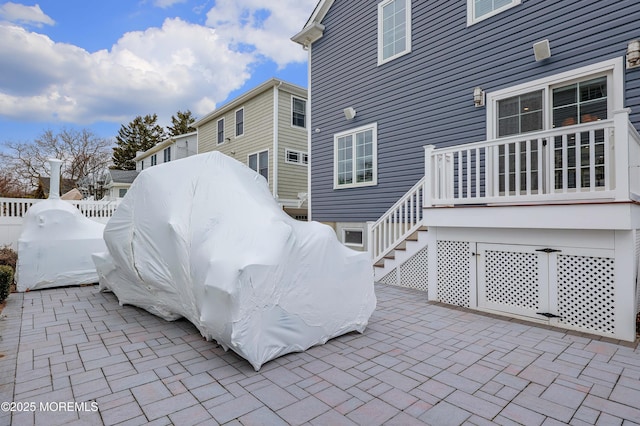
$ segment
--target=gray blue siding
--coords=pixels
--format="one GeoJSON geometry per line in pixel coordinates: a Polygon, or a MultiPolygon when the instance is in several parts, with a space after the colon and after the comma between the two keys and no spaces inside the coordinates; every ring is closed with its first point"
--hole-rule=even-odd
{"type": "MultiPolygon", "coordinates": [[[[325,28],[323,37],[313,44],[311,69],[312,127],[321,131],[312,133],[311,172],[312,214],[313,220],[355,222],[375,220],[424,175],[424,145],[431,144],[441,147],[486,140],[486,108],[474,108],[472,97],[473,87],[480,86],[486,91],[493,91],[625,55],[628,41],[640,37],[640,3],[636,0],[605,1],[601,0],[523,0],[522,4],[469,27],[465,24],[467,1],[412,1],[412,52],[381,66],[377,65],[377,0],[356,1],[336,0],[322,22],[325,28]],[[378,186],[333,190],[333,134],[374,122],[378,123],[378,186]],[[539,63],[534,61],[532,44],[546,38],[550,40],[552,57],[539,63]],[[350,105],[358,111],[353,121],[345,120],[342,110],[350,105]]],[[[625,106],[632,109],[631,121],[640,129],[640,69],[625,70],[625,106]]]]}

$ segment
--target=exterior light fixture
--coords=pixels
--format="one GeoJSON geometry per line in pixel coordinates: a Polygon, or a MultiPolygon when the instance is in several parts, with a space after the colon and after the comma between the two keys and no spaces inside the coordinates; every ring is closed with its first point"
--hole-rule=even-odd
{"type": "Polygon", "coordinates": [[[485,105],[485,93],[481,87],[476,87],[473,92],[473,96],[474,104],[475,107],[480,107],[485,105]]]}
{"type": "Polygon", "coordinates": [[[640,39],[629,41],[626,56],[627,68],[634,68],[640,66],[640,39]]]}
{"type": "Polygon", "coordinates": [[[352,107],[348,107],[343,110],[344,115],[347,120],[352,120],[356,115],[356,110],[352,107]]]}
{"type": "Polygon", "coordinates": [[[533,44],[534,55],[536,61],[540,61],[547,58],[551,57],[551,53],[550,48],[549,41],[550,40],[546,39],[533,44]]]}

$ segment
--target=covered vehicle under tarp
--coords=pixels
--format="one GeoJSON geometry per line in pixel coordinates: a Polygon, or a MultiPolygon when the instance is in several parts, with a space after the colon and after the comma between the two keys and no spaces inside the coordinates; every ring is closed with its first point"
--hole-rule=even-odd
{"type": "Polygon", "coordinates": [[[238,161],[217,152],[211,152],[149,168],[139,175],[106,227],[104,236],[109,252],[94,255],[102,289],[114,291],[121,304],[136,305],[168,320],[184,317],[193,323],[207,339],[213,339],[248,360],[257,371],[265,362],[287,353],[301,351],[351,331],[363,332],[376,305],[371,259],[367,253],[353,251],[339,243],[332,229],[317,222],[298,222],[283,212],[274,199],[264,178],[238,161]]]}
{"type": "Polygon", "coordinates": [[[97,283],[98,277],[91,253],[106,251],[106,247],[103,238],[104,225],[86,218],[77,208],[67,201],[61,200],[58,191],[60,160],[49,160],[52,164],[52,181],[50,197],[32,205],[26,213],[21,234],[18,240],[18,258],[16,270],[16,288],[19,292],[64,286],[97,283]]]}

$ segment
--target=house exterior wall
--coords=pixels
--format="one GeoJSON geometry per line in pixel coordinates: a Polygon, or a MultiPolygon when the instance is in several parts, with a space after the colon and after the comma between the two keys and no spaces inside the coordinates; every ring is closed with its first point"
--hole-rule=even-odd
{"type": "MultiPolygon", "coordinates": [[[[298,200],[298,193],[306,193],[308,190],[307,184],[308,166],[306,165],[288,163],[286,160],[286,150],[292,150],[308,154],[307,133],[307,129],[292,125],[292,96],[302,99],[306,99],[306,93],[293,93],[281,89],[277,91],[279,95],[278,103],[279,107],[278,118],[278,194],[279,199],[298,200]]],[[[301,207],[306,208],[307,204],[306,201],[301,207]]],[[[308,123],[308,116],[305,121],[308,123]]]]}
{"type": "MultiPolygon", "coordinates": [[[[478,87],[490,92],[625,55],[628,41],[640,37],[637,25],[640,3],[624,1],[570,0],[559,2],[536,0],[527,1],[473,25],[467,27],[467,2],[412,2],[412,44],[410,53],[379,66],[377,60],[377,1],[359,2],[335,2],[321,22],[325,27],[323,36],[312,45],[311,68],[312,165],[311,188],[313,220],[330,222],[362,222],[376,219],[382,214],[424,175],[424,145],[430,144],[441,147],[481,141],[487,138],[486,107],[475,108],[473,104],[473,88],[478,87]],[[377,184],[373,186],[334,190],[334,134],[373,123],[377,123],[377,184]],[[552,57],[539,62],[534,61],[532,44],[543,39],[550,39],[552,57]],[[346,121],[342,110],[351,106],[358,112],[354,120],[346,121]]],[[[640,68],[625,70],[625,93],[624,106],[632,108],[631,119],[636,128],[640,128],[640,68]]]]}
{"type": "Polygon", "coordinates": [[[172,142],[168,144],[165,142],[157,145],[141,154],[136,157],[136,170],[140,171],[151,166],[151,156],[156,155],[157,162],[156,165],[164,163],[164,151],[167,147],[171,149],[171,156],[170,161],[173,161],[197,154],[197,145],[198,143],[196,131],[188,134],[171,138],[172,142]]]}
{"type": "Polygon", "coordinates": [[[263,151],[269,150],[269,188],[273,192],[273,89],[263,92],[235,108],[201,125],[198,129],[198,153],[218,151],[235,159],[248,166],[248,155],[263,151]],[[235,113],[239,108],[244,108],[244,135],[235,137],[235,113]],[[217,121],[224,116],[225,142],[217,145],[217,121]]]}

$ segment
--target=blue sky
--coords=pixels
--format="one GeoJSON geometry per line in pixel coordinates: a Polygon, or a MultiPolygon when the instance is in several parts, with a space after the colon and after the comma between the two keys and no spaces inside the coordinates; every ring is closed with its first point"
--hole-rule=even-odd
{"type": "Polygon", "coordinates": [[[157,113],[160,124],[167,125],[178,110],[191,110],[197,118],[273,76],[306,87],[307,81],[306,51],[288,39],[300,30],[312,12],[317,0],[111,0],[107,2],[82,0],[0,1],[0,141],[29,142],[48,129],[56,131],[62,128],[89,128],[102,137],[114,137],[122,124],[128,124],[135,116],[157,113]]]}

